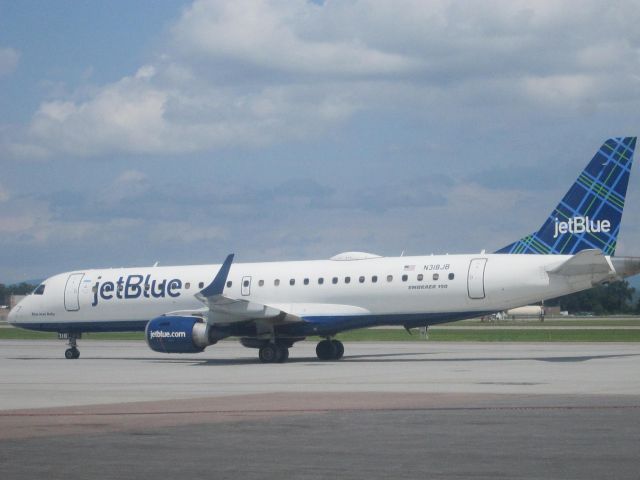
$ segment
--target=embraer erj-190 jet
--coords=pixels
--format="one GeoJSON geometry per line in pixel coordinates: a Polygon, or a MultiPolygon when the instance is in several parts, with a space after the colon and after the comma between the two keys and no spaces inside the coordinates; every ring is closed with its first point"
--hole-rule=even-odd
{"type": "Polygon", "coordinates": [[[591,288],[597,284],[640,273],[640,257],[614,257],[636,140],[635,136],[607,139],[539,230],[493,253],[388,257],[360,252],[341,253],[328,260],[255,263],[234,263],[232,254],[220,265],[78,270],[49,277],[10,312],[9,323],[27,329],[56,332],[69,341],[66,358],[79,358],[76,342],[83,332],[144,331],[147,344],[153,351],[169,353],[197,353],[227,337],[237,337],[245,347],[258,349],[261,362],[286,362],[290,347],[309,336],[323,337],[315,351],[321,360],[341,359],[345,346],[333,337],[344,330],[383,325],[400,325],[408,329],[481,316],[591,288]]]}

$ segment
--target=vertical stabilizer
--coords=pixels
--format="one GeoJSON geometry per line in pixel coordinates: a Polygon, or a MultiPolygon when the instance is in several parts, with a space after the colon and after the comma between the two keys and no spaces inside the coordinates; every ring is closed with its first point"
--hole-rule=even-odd
{"type": "Polygon", "coordinates": [[[619,137],[606,140],[558,205],[551,213],[538,231],[519,240],[497,251],[496,253],[529,254],[574,254],[586,249],[598,249],[607,255],[614,255],[621,221],[636,141],[636,137],[619,137]]]}

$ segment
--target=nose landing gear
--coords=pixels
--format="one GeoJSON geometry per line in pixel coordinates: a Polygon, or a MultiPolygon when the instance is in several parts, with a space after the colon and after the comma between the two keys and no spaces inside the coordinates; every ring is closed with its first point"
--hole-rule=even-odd
{"type": "Polygon", "coordinates": [[[65,359],[78,359],[80,355],[80,351],[77,347],[77,339],[81,338],[81,334],[59,333],[58,336],[61,339],[68,339],[68,344],[69,348],[65,350],[65,359]]]}

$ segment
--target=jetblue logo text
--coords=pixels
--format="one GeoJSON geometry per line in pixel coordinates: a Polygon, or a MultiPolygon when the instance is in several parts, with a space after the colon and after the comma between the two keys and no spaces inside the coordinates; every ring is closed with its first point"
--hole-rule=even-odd
{"type": "Polygon", "coordinates": [[[612,225],[608,219],[593,221],[587,216],[585,217],[575,217],[566,221],[559,221],[557,217],[555,220],[554,237],[556,239],[559,235],[567,233],[577,234],[582,233],[601,233],[599,232],[609,233],[612,225]]]}
{"type": "Polygon", "coordinates": [[[101,283],[96,283],[93,288],[93,301],[91,305],[94,307],[98,305],[99,300],[107,301],[114,298],[121,299],[134,299],[142,297],[147,298],[179,297],[182,284],[180,279],[162,280],[151,279],[151,275],[130,275],[126,277],[119,277],[116,282],[109,281],[101,283]]]}

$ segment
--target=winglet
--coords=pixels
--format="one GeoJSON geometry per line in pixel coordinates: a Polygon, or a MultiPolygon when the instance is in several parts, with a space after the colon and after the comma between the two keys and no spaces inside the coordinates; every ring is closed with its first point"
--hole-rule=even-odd
{"type": "Polygon", "coordinates": [[[210,297],[216,295],[222,295],[225,285],[230,269],[232,263],[234,258],[234,254],[229,254],[222,265],[219,271],[213,280],[209,285],[199,292],[203,297],[210,297]]]}

